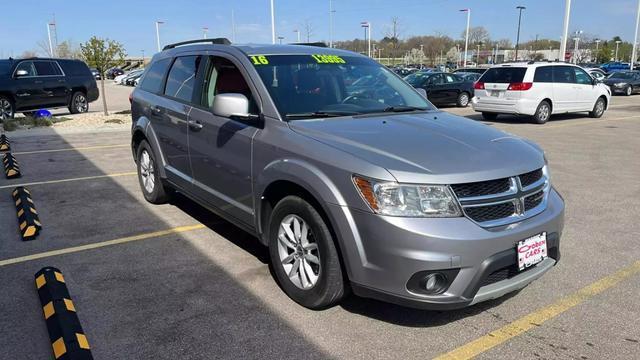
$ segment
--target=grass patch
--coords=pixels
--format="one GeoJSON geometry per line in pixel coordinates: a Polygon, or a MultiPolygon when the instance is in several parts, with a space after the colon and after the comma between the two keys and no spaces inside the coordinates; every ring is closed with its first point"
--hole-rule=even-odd
{"type": "Polygon", "coordinates": [[[58,122],[71,120],[72,119],[63,117],[59,118],[35,118],[29,116],[25,117],[10,119],[4,119],[3,126],[5,131],[14,131],[20,128],[47,127],[53,126],[53,123],[58,122]]]}
{"type": "Polygon", "coordinates": [[[108,119],[107,121],[106,119],[104,123],[109,124],[124,124],[124,120],[120,119],[108,119]]]}

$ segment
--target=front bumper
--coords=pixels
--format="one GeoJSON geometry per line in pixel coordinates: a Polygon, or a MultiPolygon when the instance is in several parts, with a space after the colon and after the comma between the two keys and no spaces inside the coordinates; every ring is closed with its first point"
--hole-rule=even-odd
{"type": "Polygon", "coordinates": [[[544,212],[518,223],[491,229],[482,228],[466,218],[403,218],[383,216],[338,206],[332,206],[332,219],[338,211],[348,215],[343,223],[337,222],[341,236],[341,248],[353,289],[357,295],[422,309],[453,309],[467,306],[499,297],[522,288],[541,276],[558,262],[560,257],[559,244],[564,222],[564,202],[556,191],[552,190],[549,195],[547,208],[544,212]],[[540,263],[522,272],[513,271],[513,265],[517,264],[516,245],[518,241],[546,231],[549,257],[540,263]],[[408,286],[409,279],[417,273],[437,270],[450,270],[457,273],[445,292],[437,295],[426,295],[415,291],[408,286]],[[500,274],[508,274],[503,278],[496,278],[500,274]]]}

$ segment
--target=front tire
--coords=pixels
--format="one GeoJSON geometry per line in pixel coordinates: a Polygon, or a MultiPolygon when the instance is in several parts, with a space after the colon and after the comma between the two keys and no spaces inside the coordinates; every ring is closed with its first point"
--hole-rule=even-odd
{"type": "Polygon", "coordinates": [[[7,97],[3,96],[0,96],[0,120],[2,120],[13,119],[15,115],[15,110],[14,105],[12,100],[7,97]]]}
{"type": "Polygon", "coordinates": [[[633,87],[629,86],[625,89],[625,95],[627,96],[631,96],[633,92],[632,88],[633,87]]]}
{"type": "Polygon", "coordinates": [[[80,113],[84,113],[88,112],[89,104],[85,94],[79,91],[74,93],[71,99],[71,103],[69,105],[69,109],[70,113],[75,114],[80,113]]]}
{"type": "Polygon", "coordinates": [[[457,106],[462,108],[467,107],[470,101],[470,97],[469,93],[465,92],[461,92],[458,96],[456,103],[457,106]]]}
{"type": "Polygon", "coordinates": [[[299,304],[311,309],[321,309],[329,307],[340,301],[345,294],[345,280],[342,272],[340,260],[331,232],[322,217],[315,208],[302,198],[295,196],[287,196],[277,203],[270,218],[269,229],[269,248],[271,264],[278,282],[285,293],[293,300],[299,304]]]}
{"type": "Polygon", "coordinates": [[[143,140],[140,144],[137,150],[137,168],[139,183],[144,196],[147,201],[154,204],[161,204],[166,203],[169,199],[168,192],[161,179],[158,171],[158,167],[155,156],[150,146],[147,141],[143,140]]]}
{"type": "Polygon", "coordinates": [[[549,102],[547,101],[542,101],[538,106],[534,115],[533,116],[533,121],[537,124],[542,124],[546,123],[549,119],[551,115],[551,106],[549,102]]]}
{"type": "Polygon", "coordinates": [[[606,105],[606,101],[601,96],[596,102],[593,109],[589,114],[590,117],[594,118],[598,118],[602,117],[605,111],[606,105]]]}

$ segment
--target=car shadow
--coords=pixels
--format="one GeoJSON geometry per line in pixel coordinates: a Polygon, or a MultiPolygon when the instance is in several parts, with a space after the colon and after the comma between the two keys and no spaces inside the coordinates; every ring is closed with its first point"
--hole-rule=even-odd
{"type": "MultiPolygon", "coordinates": [[[[478,121],[482,122],[488,125],[494,124],[535,124],[532,119],[528,116],[518,115],[510,115],[502,114],[498,116],[495,120],[487,120],[483,118],[482,114],[476,112],[476,114],[464,116],[467,118],[478,121]]],[[[587,114],[579,113],[571,113],[569,114],[560,114],[554,115],[549,119],[547,123],[570,121],[574,120],[585,119],[591,119],[587,114]]]]}

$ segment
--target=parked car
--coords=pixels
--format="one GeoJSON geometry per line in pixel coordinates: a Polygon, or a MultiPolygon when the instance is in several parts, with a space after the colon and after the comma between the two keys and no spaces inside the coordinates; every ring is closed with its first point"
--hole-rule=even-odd
{"type": "Polygon", "coordinates": [[[458,72],[454,74],[463,78],[463,79],[467,81],[475,82],[483,75],[479,73],[465,72],[458,72]]]}
{"type": "Polygon", "coordinates": [[[132,151],[136,162],[142,195],[151,203],[164,203],[175,189],[252,234],[268,248],[274,276],[288,296],[307,308],[325,308],[339,302],[351,289],[357,295],[422,308],[454,309],[493,299],[522,288],[552,268],[559,261],[564,212],[564,202],[552,185],[543,150],[532,142],[469,119],[437,110],[417,91],[392,72],[368,57],[342,50],[304,45],[232,45],[225,39],[205,39],[167,46],[153,58],[139,86],[132,93],[132,151]],[[356,77],[381,78],[366,91],[350,92],[344,81],[356,77]]]}
{"type": "Polygon", "coordinates": [[[100,72],[96,69],[95,68],[91,68],[90,70],[92,74],[96,80],[100,80],[101,78],[100,72]]]}
{"type": "Polygon", "coordinates": [[[404,78],[413,87],[425,90],[427,97],[432,103],[440,105],[447,104],[455,104],[459,107],[467,107],[474,94],[473,82],[455,74],[436,72],[419,72],[410,75],[404,78]]]}
{"type": "Polygon", "coordinates": [[[606,77],[607,75],[601,69],[597,68],[592,68],[590,69],[586,69],[593,78],[599,81],[603,81],[606,77]]]}
{"type": "Polygon", "coordinates": [[[451,73],[457,74],[456,73],[462,72],[467,73],[475,73],[482,74],[487,71],[488,68],[460,68],[455,70],[451,73]]]}
{"type": "Polygon", "coordinates": [[[144,73],[144,69],[137,69],[127,73],[116,77],[116,79],[120,79],[118,84],[124,85],[128,85],[127,82],[130,79],[135,77],[140,76],[144,73]]]}
{"type": "Polygon", "coordinates": [[[122,69],[118,68],[112,68],[108,70],[107,70],[105,74],[106,78],[109,79],[113,79],[117,76],[121,75],[125,73],[122,69]]]}
{"type": "Polygon", "coordinates": [[[623,94],[627,96],[640,92],[640,71],[620,71],[618,72],[614,72],[604,79],[604,84],[608,85],[611,90],[613,94],[623,94]]]}
{"type": "Polygon", "coordinates": [[[494,120],[498,114],[511,114],[531,116],[534,122],[540,124],[546,123],[553,114],[576,112],[588,112],[591,117],[598,118],[602,116],[610,103],[611,94],[607,86],[594,79],[581,67],[564,63],[532,62],[528,63],[503,64],[493,67],[486,72],[475,84],[475,97],[472,102],[474,110],[482,113],[483,117],[488,120],[494,120]]]}
{"type": "Polygon", "coordinates": [[[126,78],[124,82],[125,85],[130,86],[135,86],[135,82],[143,75],[143,73],[139,73],[139,74],[134,75],[126,78]]]}
{"type": "Polygon", "coordinates": [[[67,107],[71,113],[87,112],[89,108],[89,103],[98,99],[99,94],[95,79],[88,67],[84,62],[77,60],[41,58],[33,58],[31,59],[16,59],[0,60],[0,119],[13,118],[16,112],[28,112],[44,108],[49,109],[67,107]]]}
{"type": "Polygon", "coordinates": [[[609,62],[600,66],[600,70],[601,68],[607,74],[619,71],[629,70],[630,69],[630,65],[629,63],[617,62],[609,62]]]}

